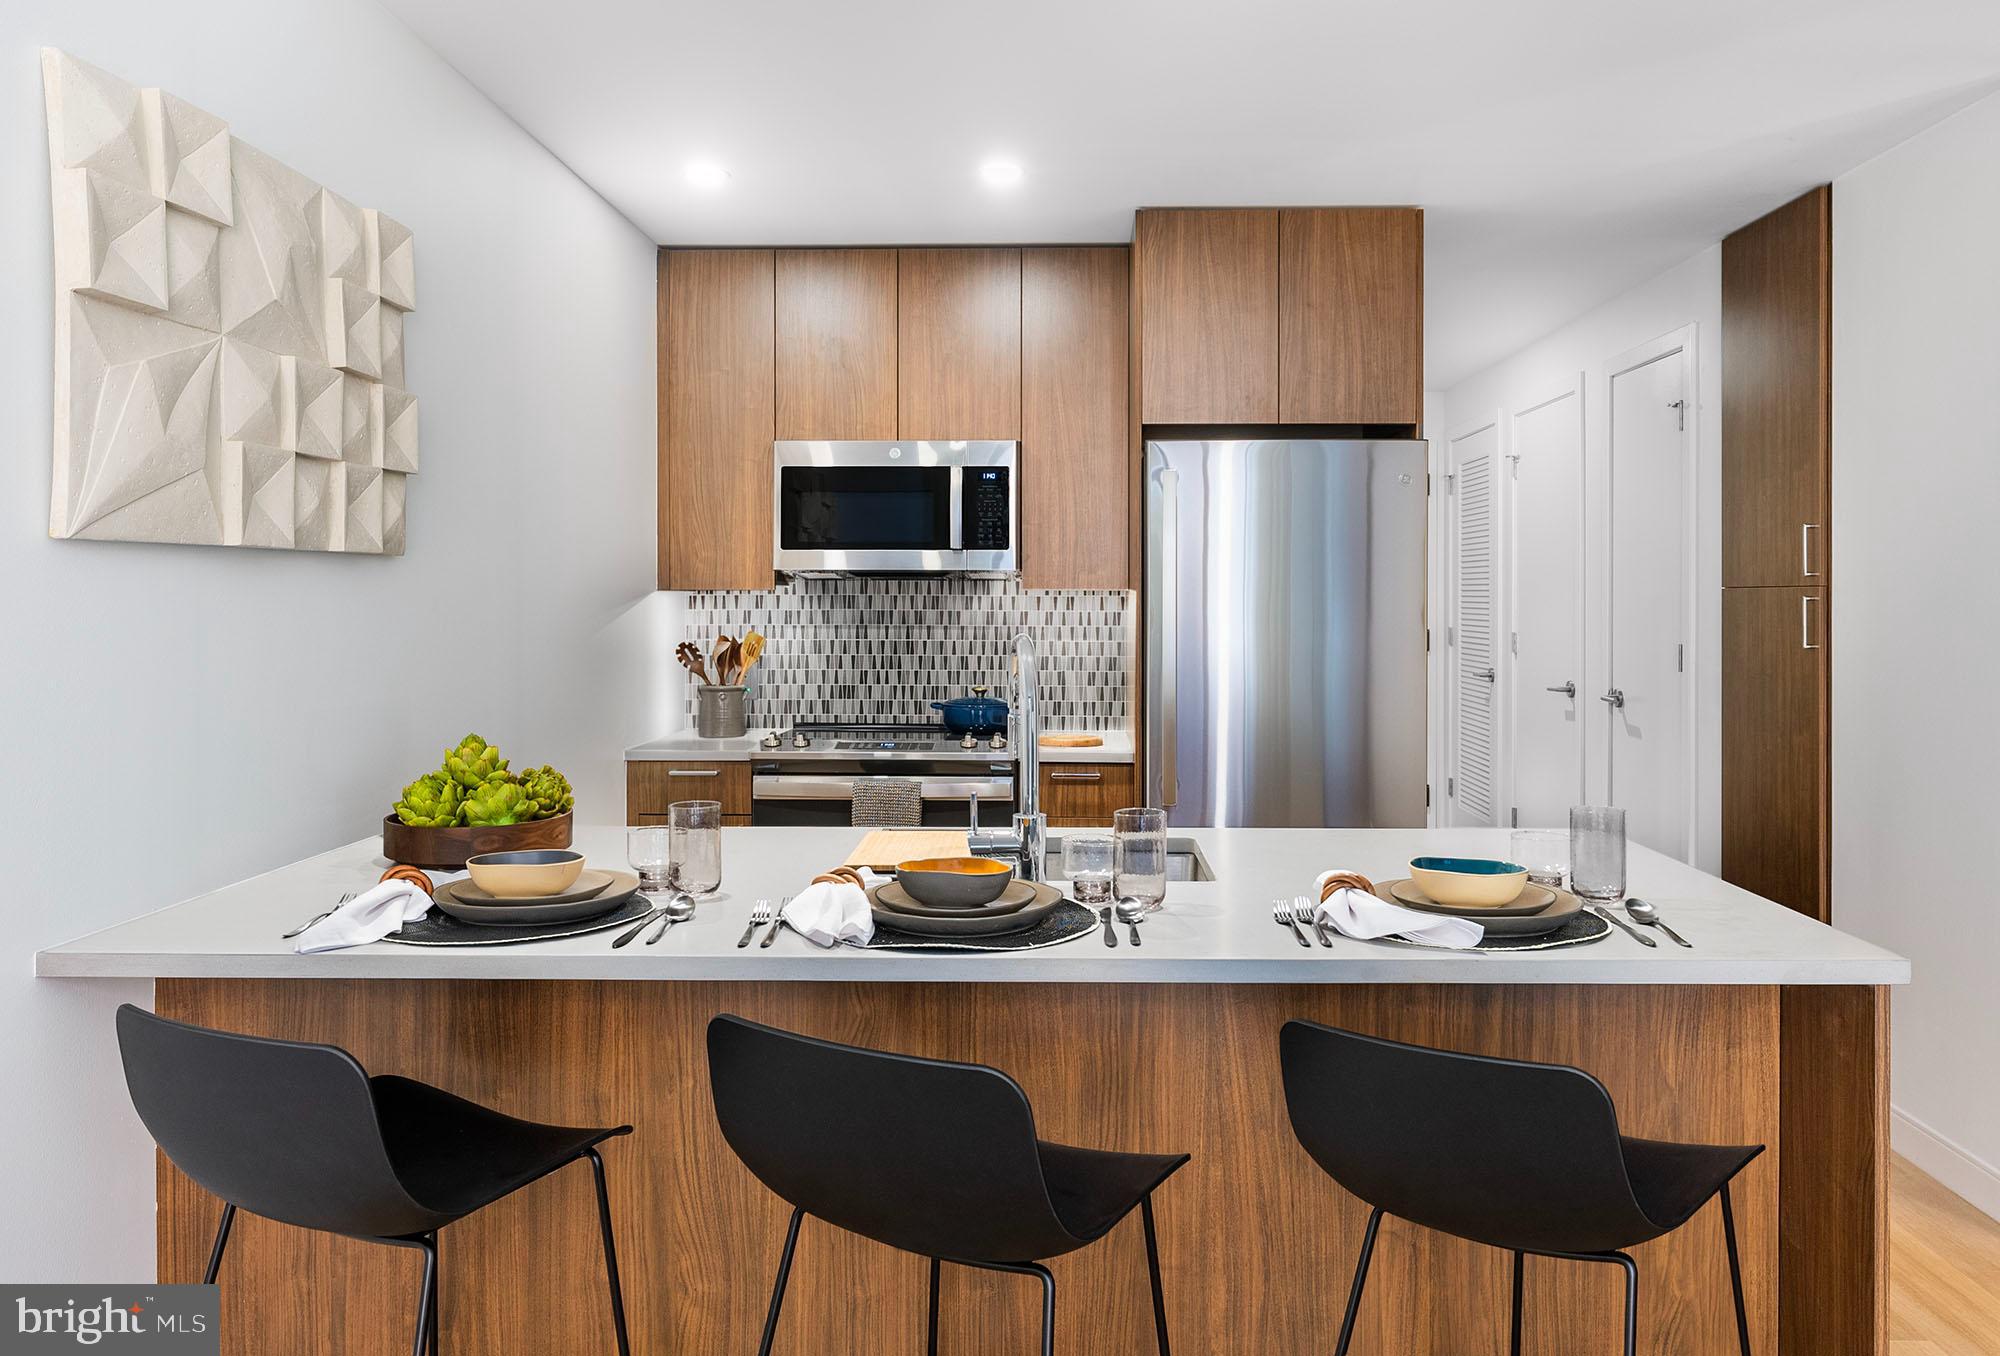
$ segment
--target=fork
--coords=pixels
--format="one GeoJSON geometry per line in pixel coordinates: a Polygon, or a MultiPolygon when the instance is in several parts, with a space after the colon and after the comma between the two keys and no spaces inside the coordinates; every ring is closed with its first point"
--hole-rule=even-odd
{"type": "Polygon", "coordinates": [[[748,946],[757,928],[770,922],[774,914],[770,899],[760,899],[756,902],[747,924],[736,946],[740,949],[748,946]]]}
{"type": "Polygon", "coordinates": [[[1311,945],[1299,927],[1291,906],[1281,899],[1273,902],[1273,919],[1288,926],[1300,946],[1310,949],[1311,945]]]}
{"type": "Polygon", "coordinates": [[[281,939],[288,939],[296,937],[313,926],[329,917],[340,908],[357,897],[356,892],[350,891],[343,894],[335,906],[321,913],[302,925],[281,935],[281,939]]]}
{"type": "Polygon", "coordinates": [[[1297,921],[1310,923],[1321,945],[1325,947],[1333,947],[1325,926],[1319,917],[1316,909],[1306,895],[1294,896],[1292,903],[1293,914],[1297,921]]]}
{"type": "Polygon", "coordinates": [[[769,948],[785,924],[783,913],[783,908],[790,903],[792,897],[787,896],[781,901],[778,907],[771,915],[769,930],[759,944],[759,949],[769,948]]]}

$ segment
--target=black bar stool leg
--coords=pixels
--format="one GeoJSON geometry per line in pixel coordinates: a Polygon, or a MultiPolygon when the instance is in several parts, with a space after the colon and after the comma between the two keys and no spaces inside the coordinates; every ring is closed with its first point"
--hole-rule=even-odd
{"type": "Polygon", "coordinates": [[[1510,1356],[1521,1356],[1522,1343],[1525,1254],[1516,1250],[1513,1255],[1510,1356]]]}
{"type": "Polygon", "coordinates": [[[1741,1356],[1752,1356],[1751,1340],[1744,1297],[1739,1254],[1729,1186],[1726,1182],[1720,1192],[1727,1253],[1730,1269],[1735,1311],[1741,1356]]]}
{"type": "Polygon", "coordinates": [[[439,1356],[441,1319],[441,1295],[442,1287],[440,1234],[435,1231],[430,1235],[435,1260],[427,1334],[427,1356],[439,1356]]]}
{"type": "Polygon", "coordinates": [[[1159,1356],[1170,1356],[1169,1333],[1160,1268],[1154,1215],[1150,1192],[1142,1201],[1141,1205],[1147,1253],[1159,1356]]]}
{"type": "Polygon", "coordinates": [[[772,1349],[777,1325],[793,1259],[804,1210],[798,1206],[792,1214],[774,1286],[766,1322],[759,1349],[759,1356],[768,1356],[772,1349]]]}
{"type": "Polygon", "coordinates": [[[1336,1356],[1347,1356],[1383,1211],[1378,1207],[1371,1211],[1358,1260],[1349,1298],[1335,1350],[1336,1356]]]}
{"type": "Polygon", "coordinates": [[[203,1276],[203,1284],[215,1284],[236,1212],[236,1205],[225,1202],[209,1260],[203,1276]]]}
{"type": "Polygon", "coordinates": [[[930,1259],[927,1356],[937,1356],[939,1319],[941,1260],[935,1257],[930,1259]]]}
{"type": "Polygon", "coordinates": [[[1609,1254],[1609,1259],[1618,1262],[1626,1271],[1626,1297],[1624,1331],[1624,1356],[1636,1356],[1639,1277],[1636,1263],[1627,1255],[1620,1253],[1609,1254]]]}
{"type": "Polygon", "coordinates": [[[617,1346],[620,1356],[629,1356],[629,1341],[626,1316],[616,1252],[604,1165],[596,1149],[592,1147],[585,1155],[591,1163],[596,1190],[603,1251],[607,1272],[617,1346]]]}
{"type": "Polygon", "coordinates": [[[1042,1356],[1054,1356],[1055,1343],[1056,1290],[1053,1274],[1044,1266],[1034,1263],[1030,1269],[1040,1277],[1044,1288],[1043,1322],[1042,1335],[1042,1356]]]}
{"type": "Polygon", "coordinates": [[[431,1318],[435,1302],[437,1271],[437,1254],[434,1238],[426,1235],[415,1243],[423,1250],[425,1261],[412,1349],[413,1356],[424,1356],[431,1330],[431,1318]]]}

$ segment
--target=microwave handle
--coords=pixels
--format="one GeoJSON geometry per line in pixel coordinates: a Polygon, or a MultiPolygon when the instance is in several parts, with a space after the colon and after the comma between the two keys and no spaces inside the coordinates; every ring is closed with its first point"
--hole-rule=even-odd
{"type": "Polygon", "coordinates": [[[949,549],[955,552],[964,550],[963,506],[963,481],[964,467],[952,464],[949,468],[949,549]]]}

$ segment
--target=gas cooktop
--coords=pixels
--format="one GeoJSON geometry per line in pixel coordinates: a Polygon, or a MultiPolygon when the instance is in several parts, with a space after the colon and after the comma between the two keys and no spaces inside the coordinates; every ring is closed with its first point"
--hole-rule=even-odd
{"type": "Polygon", "coordinates": [[[965,759],[991,762],[996,754],[1006,755],[1008,744],[1004,735],[976,738],[951,734],[941,725],[820,723],[807,721],[784,731],[774,731],[762,740],[763,751],[788,757],[807,756],[859,759],[965,759]]]}

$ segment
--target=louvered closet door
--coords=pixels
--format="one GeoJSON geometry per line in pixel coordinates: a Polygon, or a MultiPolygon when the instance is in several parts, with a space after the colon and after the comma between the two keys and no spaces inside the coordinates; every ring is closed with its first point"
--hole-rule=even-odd
{"type": "Polygon", "coordinates": [[[1500,454],[1498,420],[1450,441],[1451,513],[1454,560],[1452,622],[1448,637],[1453,709],[1450,780],[1447,787],[1447,822],[1465,825],[1498,824],[1496,789],[1498,688],[1495,601],[1496,524],[1495,471],[1500,454]]]}

